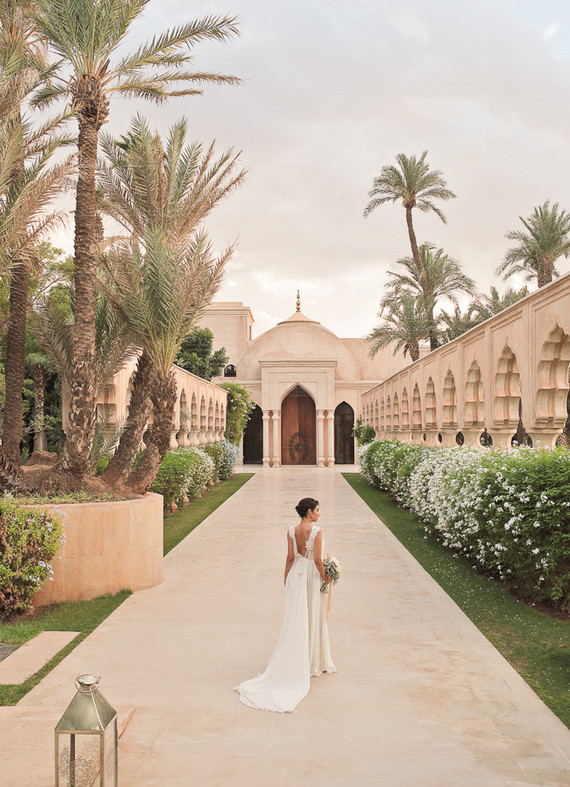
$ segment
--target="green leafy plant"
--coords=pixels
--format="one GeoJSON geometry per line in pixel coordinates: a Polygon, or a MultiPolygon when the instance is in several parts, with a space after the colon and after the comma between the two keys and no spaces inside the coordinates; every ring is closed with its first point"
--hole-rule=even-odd
{"type": "Polygon", "coordinates": [[[238,449],[236,445],[226,440],[205,447],[206,453],[214,460],[216,476],[219,481],[227,480],[231,475],[238,458],[238,449]]]}
{"type": "Polygon", "coordinates": [[[250,414],[254,407],[255,403],[251,394],[246,388],[236,383],[222,383],[221,387],[228,392],[226,412],[226,423],[225,438],[232,443],[239,445],[250,414]]]}
{"type": "Polygon", "coordinates": [[[57,554],[62,542],[62,533],[61,522],[58,516],[41,510],[30,510],[17,506],[8,499],[0,499],[0,616],[7,617],[30,609],[32,597],[44,581],[54,575],[49,561],[57,554]]]}
{"type": "Polygon", "coordinates": [[[370,425],[363,425],[360,415],[357,420],[356,425],[353,430],[353,435],[357,440],[358,446],[362,446],[372,442],[376,435],[375,430],[370,425]]]}

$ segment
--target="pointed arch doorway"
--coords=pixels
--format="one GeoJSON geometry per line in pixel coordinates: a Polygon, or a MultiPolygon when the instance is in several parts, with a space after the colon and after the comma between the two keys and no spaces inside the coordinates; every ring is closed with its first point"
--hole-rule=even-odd
{"type": "Polygon", "coordinates": [[[243,438],[243,458],[244,464],[262,464],[263,452],[263,431],[262,410],[256,403],[250,414],[249,419],[245,428],[243,438]]]}
{"type": "Polygon", "coordinates": [[[281,460],[283,465],[316,465],[316,418],[315,403],[309,394],[300,386],[296,386],[282,402],[281,413],[281,435],[282,443],[281,460]]]}
{"type": "Polygon", "coordinates": [[[348,403],[342,402],[336,408],[334,414],[334,428],[335,464],[354,464],[354,439],[353,435],[354,421],[354,410],[348,403]]]}

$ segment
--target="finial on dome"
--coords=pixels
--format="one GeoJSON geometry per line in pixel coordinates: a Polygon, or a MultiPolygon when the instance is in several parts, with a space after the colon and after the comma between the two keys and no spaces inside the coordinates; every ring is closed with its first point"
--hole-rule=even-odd
{"type": "Polygon", "coordinates": [[[300,312],[301,303],[300,302],[300,294],[298,289],[297,291],[296,312],[300,312]]]}

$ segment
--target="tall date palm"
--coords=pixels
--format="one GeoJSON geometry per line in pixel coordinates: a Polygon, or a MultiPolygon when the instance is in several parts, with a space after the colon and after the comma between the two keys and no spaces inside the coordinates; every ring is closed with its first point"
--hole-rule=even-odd
{"type": "Polygon", "coordinates": [[[96,385],[95,332],[95,311],[96,273],[98,262],[98,225],[96,204],[95,175],[100,130],[109,116],[109,98],[112,94],[149,99],[160,103],[172,96],[184,96],[202,93],[200,85],[210,82],[237,84],[238,80],[233,77],[191,70],[191,46],[208,39],[223,41],[237,33],[236,19],[228,17],[209,17],[182,25],[154,37],[129,54],[122,54],[127,34],[150,0],[37,0],[36,24],[70,74],[44,89],[38,98],[39,104],[46,104],[58,97],[66,97],[79,126],[78,147],[78,174],[76,190],[74,254],[75,318],[73,341],[74,372],[65,444],[59,462],[60,469],[79,480],[89,472],[91,446],[94,434],[96,385]]]}
{"type": "Polygon", "coordinates": [[[548,199],[544,204],[536,207],[528,219],[519,218],[527,231],[517,230],[508,232],[506,237],[518,243],[507,251],[504,260],[497,270],[497,274],[504,274],[506,279],[511,274],[523,273],[528,281],[536,277],[539,288],[551,282],[554,276],[558,275],[554,265],[561,256],[567,257],[570,252],[570,215],[564,210],[560,210],[558,202],[551,205],[548,199]]]}
{"type": "MultiPolygon", "coordinates": [[[[159,231],[167,243],[174,247],[186,241],[218,202],[242,183],[245,172],[236,168],[239,154],[230,149],[216,157],[213,143],[205,149],[198,143],[186,143],[187,123],[184,118],[172,126],[164,142],[142,118],[136,116],[127,134],[117,140],[107,135],[103,136],[101,147],[106,156],[99,169],[100,197],[99,205],[102,211],[113,217],[135,241],[144,246],[146,235],[159,231]]],[[[113,485],[125,479],[131,462],[141,442],[151,409],[150,392],[155,371],[144,345],[137,363],[129,406],[129,416],[116,451],[103,473],[102,480],[113,485]]]]}
{"type": "Polygon", "coordinates": [[[368,195],[370,199],[364,211],[364,218],[378,207],[388,202],[401,202],[405,210],[407,227],[412,254],[418,270],[422,270],[422,262],[413,225],[413,210],[417,209],[423,212],[433,212],[445,223],[446,219],[440,208],[435,204],[434,200],[448,200],[456,196],[448,187],[440,170],[431,170],[426,161],[427,150],[418,158],[413,155],[409,157],[402,153],[396,156],[397,166],[387,165],[382,168],[380,175],[374,179],[372,188],[368,195]]]}

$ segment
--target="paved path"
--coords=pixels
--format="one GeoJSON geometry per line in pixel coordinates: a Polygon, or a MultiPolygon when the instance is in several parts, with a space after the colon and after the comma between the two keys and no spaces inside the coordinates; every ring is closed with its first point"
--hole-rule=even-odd
{"type": "Polygon", "coordinates": [[[369,785],[436,785],[490,787],[494,785],[566,785],[570,783],[570,733],[352,491],[337,470],[284,468],[261,471],[166,558],[164,584],[132,596],[14,708],[0,709],[0,786],[51,785],[52,729],[72,695],[74,677],[84,671],[102,675],[101,691],[120,710],[137,707],[120,743],[120,782],[122,787],[249,786],[357,787],[369,785]],[[339,674],[313,679],[311,692],[292,714],[274,714],[252,710],[241,704],[232,686],[263,669],[278,635],[282,611],[282,577],[288,524],[295,521],[293,505],[305,495],[319,497],[328,548],[343,562],[343,578],[334,591],[330,623],[332,648],[339,674]]]}

